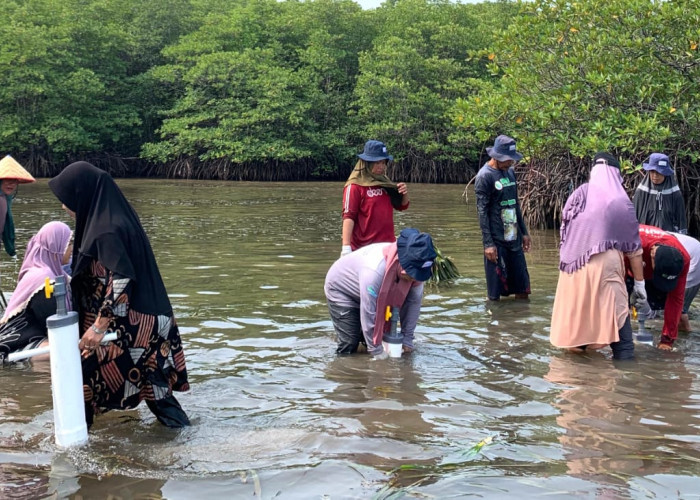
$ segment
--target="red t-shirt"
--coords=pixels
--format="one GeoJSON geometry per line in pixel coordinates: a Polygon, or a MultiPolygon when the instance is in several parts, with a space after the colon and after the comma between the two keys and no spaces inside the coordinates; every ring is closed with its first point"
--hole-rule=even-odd
{"type": "MultiPolygon", "coordinates": [[[[654,277],[651,260],[651,250],[654,245],[658,244],[670,246],[680,251],[683,257],[684,264],[674,289],[667,293],[664,310],[664,322],[662,332],[662,343],[672,344],[677,337],[679,320],[682,313],[686,281],[690,263],[690,256],[676,237],[656,227],[640,224],[639,229],[643,252],[644,274],[644,280],[650,280],[654,277]]],[[[628,274],[631,276],[628,258],[625,258],[625,263],[628,274]]]]}
{"type": "MultiPolygon", "coordinates": [[[[367,187],[355,184],[350,184],[343,189],[343,219],[351,219],[355,222],[351,238],[351,247],[353,251],[357,249],[373,243],[386,242],[394,242],[396,239],[394,230],[393,209],[388,191],[381,187],[367,187]]],[[[401,211],[406,210],[410,204],[397,208],[401,211]]]]}

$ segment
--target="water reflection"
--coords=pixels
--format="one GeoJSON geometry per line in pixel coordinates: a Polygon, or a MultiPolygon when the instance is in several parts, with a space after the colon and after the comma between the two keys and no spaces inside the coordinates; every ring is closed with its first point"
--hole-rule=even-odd
{"type": "Polygon", "coordinates": [[[29,463],[19,463],[5,462],[0,463],[0,496],[4,499],[30,499],[43,498],[48,496],[49,492],[48,478],[45,474],[48,469],[44,466],[39,466],[29,463]]]}
{"type": "Polygon", "coordinates": [[[326,403],[315,411],[327,415],[327,429],[340,439],[334,443],[335,453],[344,458],[354,457],[360,463],[392,469],[403,458],[413,461],[421,461],[430,457],[422,443],[441,437],[441,433],[435,429],[433,424],[423,418],[422,404],[428,403],[425,394],[421,388],[422,380],[413,367],[410,356],[384,363],[371,360],[366,354],[348,357],[336,358],[329,362],[324,372],[324,378],[336,385],[326,395],[326,403]]]}
{"type": "Polygon", "coordinates": [[[626,485],[631,479],[639,476],[695,474],[697,467],[691,464],[700,460],[700,440],[697,436],[698,420],[696,399],[692,393],[694,378],[683,366],[682,359],[666,359],[669,368],[662,372],[645,372],[638,363],[614,364],[601,355],[596,353],[585,357],[568,355],[552,357],[545,379],[566,387],[554,400],[553,405],[561,411],[555,420],[565,430],[558,438],[563,447],[569,474],[604,485],[626,485]],[[696,444],[689,450],[688,443],[696,444]]]}
{"type": "Polygon", "coordinates": [[[72,452],[58,452],[52,459],[47,482],[47,491],[51,498],[64,498],[89,499],[108,498],[112,500],[154,500],[163,498],[162,489],[166,482],[165,480],[139,478],[115,473],[105,477],[100,475],[88,474],[79,475],[79,470],[74,466],[75,457],[71,456],[72,452]]]}
{"type": "MultiPolygon", "coordinates": [[[[179,397],[195,425],[181,432],[162,428],[146,409],[107,413],[95,421],[87,447],[66,453],[54,447],[49,375],[40,366],[20,365],[0,369],[0,497],[147,498],[385,498],[391,495],[425,498],[508,497],[536,498],[669,496],[693,497],[700,488],[697,467],[700,451],[699,333],[680,338],[670,356],[640,347],[636,364],[620,369],[605,356],[567,357],[549,345],[549,318],[558,275],[555,231],[533,231],[533,252],[527,256],[533,291],[530,302],[486,302],[481,241],[474,204],[461,204],[462,186],[411,186],[412,209],[396,214],[397,227],[414,226],[431,233],[444,254],[452,257],[464,276],[452,286],[427,287],[416,335],[416,350],[410,357],[373,363],[366,357],[336,358],[334,334],[323,295],[323,279],[340,250],[340,183],[267,184],[136,180],[118,181],[142,217],[180,325],[193,390],[179,397]],[[474,454],[469,450],[487,438],[492,441],[474,454]]],[[[68,220],[42,179],[24,189],[13,206],[20,253],[30,236],[49,219],[68,220]]],[[[12,289],[19,267],[0,257],[3,290],[12,289]]]]}

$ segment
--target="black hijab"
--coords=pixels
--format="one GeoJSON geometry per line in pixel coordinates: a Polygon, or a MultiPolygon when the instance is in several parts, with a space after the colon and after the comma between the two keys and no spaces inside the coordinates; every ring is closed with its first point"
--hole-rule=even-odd
{"type": "Polygon", "coordinates": [[[136,213],[110,175],[87,162],[76,162],[66,167],[60,174],[49,181],[49,186],[58,199],[76,215],[72,269],[72,277],[77,277],[85,270],[94,258],[110,271],[133,281],[132,289],[129,299],[130,307],[142,313],[170,315],[172,310],[149,240],[136,213]]]}

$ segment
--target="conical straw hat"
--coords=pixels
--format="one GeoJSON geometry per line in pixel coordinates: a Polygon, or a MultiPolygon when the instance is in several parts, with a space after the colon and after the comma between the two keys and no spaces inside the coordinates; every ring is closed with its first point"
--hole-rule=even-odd
{"type": "Polygon", "coordinates": [[[26,170],[13,158],[9,154],[0,161],[0,179],[15,179],[20,183],[30,183],[35,182],[35,178],[26,170]]]}

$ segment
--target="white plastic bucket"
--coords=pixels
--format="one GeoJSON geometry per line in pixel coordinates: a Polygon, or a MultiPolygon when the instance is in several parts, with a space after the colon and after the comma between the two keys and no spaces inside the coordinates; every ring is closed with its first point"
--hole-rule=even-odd
{"type": "Polygon", "coordinates": [[[391,343],[383,342],[384,350],[388,353],[389,357],[394,358],[400,358],[402,355],[402,344],[398,343],[391,343]]]}

